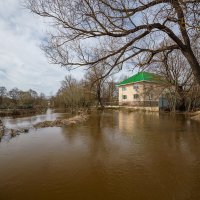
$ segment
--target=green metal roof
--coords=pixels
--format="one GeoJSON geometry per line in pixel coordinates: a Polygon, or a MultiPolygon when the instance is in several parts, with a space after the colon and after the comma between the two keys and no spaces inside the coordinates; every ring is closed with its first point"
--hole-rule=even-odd
{"type": "Polygon", "coordinates": [[[151,73],[147,72],[140,72],[136,74],[123,81],[116,85],[119,86],[124,85],[132,83],[145,81],[150,82],[158,83],[162,82],[162,77],[156,74],[151,73]]]}

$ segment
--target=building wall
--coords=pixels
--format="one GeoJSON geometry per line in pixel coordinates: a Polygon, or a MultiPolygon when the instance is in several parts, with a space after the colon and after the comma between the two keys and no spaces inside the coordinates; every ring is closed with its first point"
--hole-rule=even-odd
{"type": "Polygon", "coordinates": [[[159,97],[160,97],[164,88],[160,85],[155,83],[145,82],[139,82],[141,83],[136,83],[128,84],[123,86],[119,86],[119,105],[125,105],[144,106],[158,106],[159,97]]]}
{"type": "MultiPolygon", "coordinates": [[[[133,95],[136,94],[140,95],[141,94],[143,93],[143,84],[139,83],[137,84],[130,84],[122,86],[119,86],[119,102],[122,103],[134,102],[139,100],[139,99],[134,99],[133,95]],[[126,95],[127,97],[127,99],[125,99],[124,100],[123,95],[126,95]],[[133,86],[138,86],[137,90],[136,88],[135,90],[133,86]]],[[[140,96],[140,102],[141,101],[143,100],[142,96],[140,96]]]]}

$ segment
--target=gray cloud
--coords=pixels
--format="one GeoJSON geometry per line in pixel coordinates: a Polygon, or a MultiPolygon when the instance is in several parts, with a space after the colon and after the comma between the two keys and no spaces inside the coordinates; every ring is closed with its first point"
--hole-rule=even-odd
{"type": "MultiPolygon", "coordinates": [[[[58,66],[53,65],[49,64],[43,53],[39,47],[42,41],[45,37],[46,26],[42,19],[36,16],[31,14],[28,10],[24,9],[20,4],[20,0],[1,0],[0,3],[0,72],[0,86],[5,86],[9,89],[16,87],[23,90],[27,90],[31,88],[39,92],[43,92],[48,95],[53,93],[54,94],[60,86],[60,82],[63,80],[64,76],[68,74],[67,70],[58,66]]],[[[77,71],[72,72],[74,76],[79,79],[83,76],[83,72],[77,71]]]]}

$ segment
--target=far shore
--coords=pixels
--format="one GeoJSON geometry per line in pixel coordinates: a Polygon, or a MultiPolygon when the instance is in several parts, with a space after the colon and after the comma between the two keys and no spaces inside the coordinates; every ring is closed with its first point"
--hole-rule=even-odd
{"type": "Polygon", "coordinates": [[[189,118],[193,120],[200,121],[200,112],[199,110],[195,111],[183,111],[185,112],[178,111],[174,112],[166,111],[159,111],[159,110],[156,106],[155,108],[153,107],[139,107],[123,106],[106,106],[103,108],[108,109],[114,109],[118,110],[122,109],[126,110],[130,112],[136,112],[134,111],[139,112],[137,111],[146,112],[157,112],[161,113],[178,114],[185,115],[189,118]]]}
{"type": "Polygon", "coordinates": [[[35,114],[44,112],[47,109],[45,108],[35,108],[21,109],[15,108],[17,109],[11,108],[13,109],[0,109],[0,117],[13,116],[28,115],[33,115],[35,114]]]}
{"type": "MultiPolygon", "coordinates": [[[[47,108],[45,107],[35,108],[21,109],[15,108],[17,109],[0,109],[0,117],[5,117],[10,116],[17,117],[15,116],[31,115],[40,114],[45,112],[47,108]]],[[[118,106],[104,106],[104,109],[114,109],[118,110],[120,109],[124,109],[131,112],[137,111],[150,112],[157,112],[166,113],[165,111],[158,111],[160,110],[156,107],[157,108],[151,107],[138,107],[126,106],[122,106],[116,105],[118,106]]],[[[200,111],[194,111],[186,112],[188,111],[182,112],[170,112],[168,111],[167,113],[174,114],[182,114],[188,116],[190,119],[200,121],[200,111]]]]}

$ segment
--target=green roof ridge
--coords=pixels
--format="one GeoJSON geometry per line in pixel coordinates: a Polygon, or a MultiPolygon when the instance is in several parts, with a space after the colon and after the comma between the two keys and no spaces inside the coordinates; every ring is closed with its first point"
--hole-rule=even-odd
{"type": "Polygon", "coordinates": [[[118,84],[117,86],[124,85],[132,83],[145,81],[149,82],[153,82],[157,83],[162,82],[162,77],[159,75],[153,73],[142,71],[144,72],[139,72],[136,74],[132,76],[127,79],[126,79],[118,84]]]}
{"type": "Polygon", "coordinates": [[[144,73],[142,73],[143,81],[144,79],[144,73]]]}

